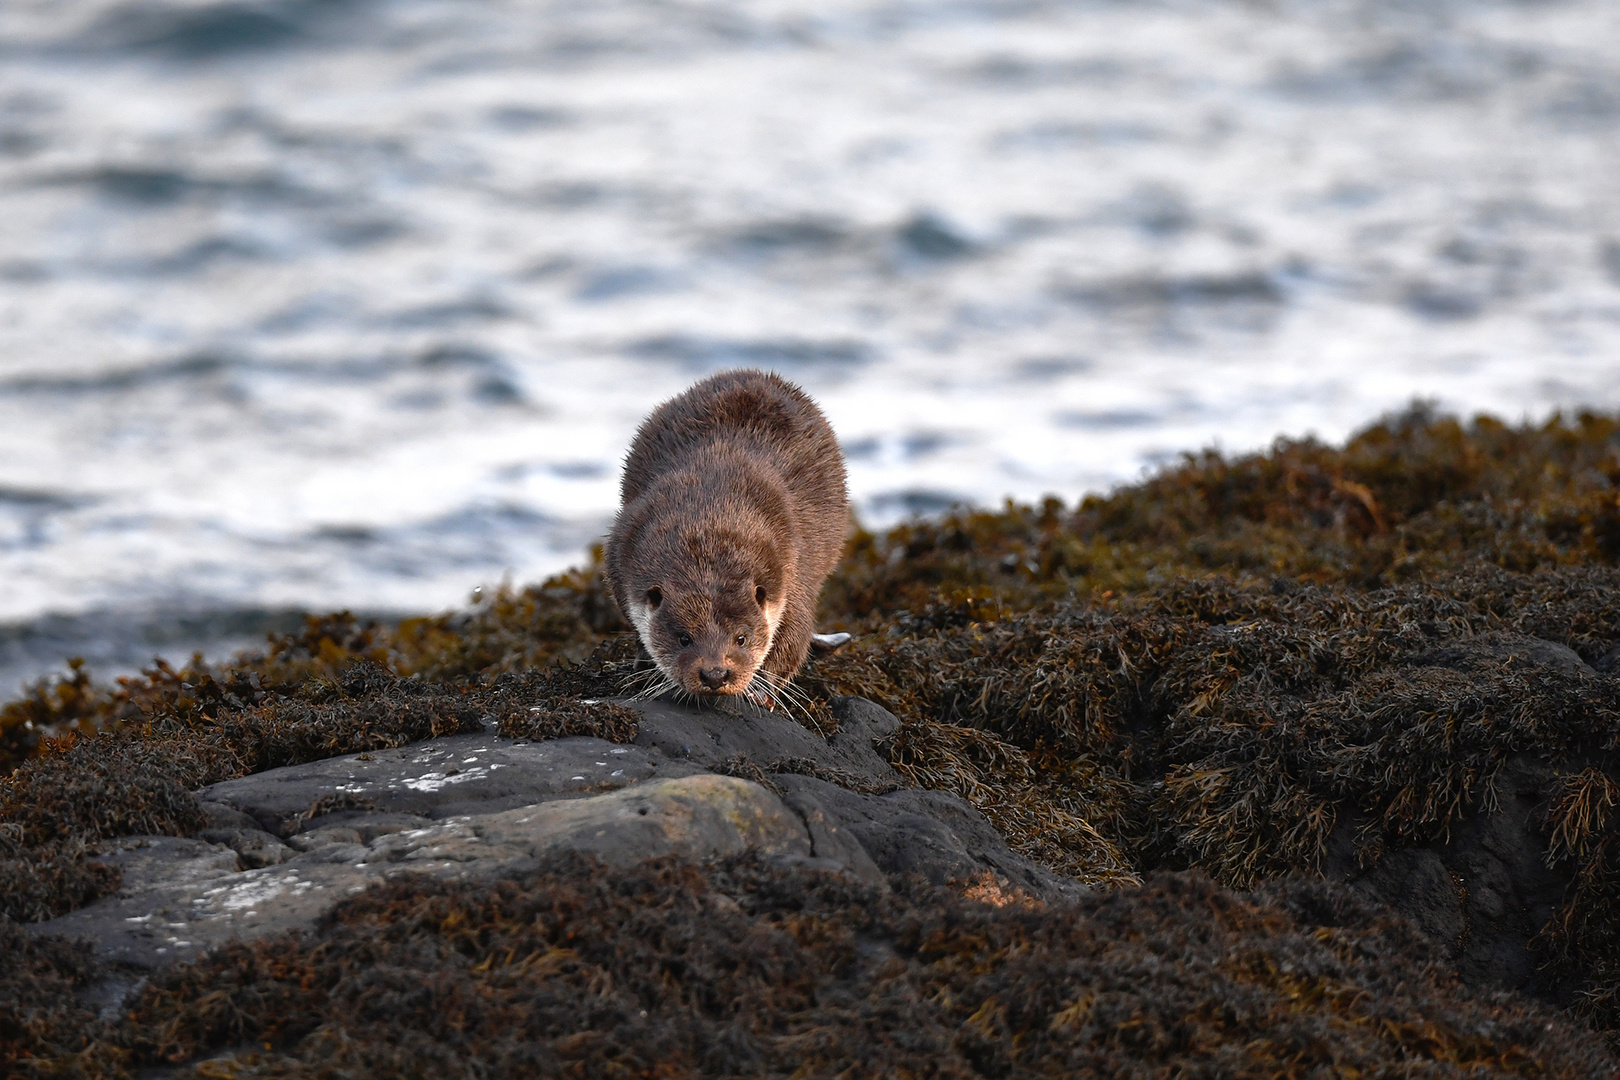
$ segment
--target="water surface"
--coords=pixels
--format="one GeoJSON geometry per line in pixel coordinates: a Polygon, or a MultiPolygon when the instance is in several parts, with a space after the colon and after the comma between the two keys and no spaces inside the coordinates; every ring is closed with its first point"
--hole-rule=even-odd
{"type": "Polygon", "coordinates": [[[778,369],[818,396],[844,440],[862,519],[875,526],[952,504],[1103,490],[1191,448],[1258,448],[1280,433],[1336,438],[1417,396],[1513,419],[1620,401],[1620,6],[1601,0],[1296,0],[1163,3],[803,0],[7,0],[0,15],[0,673],[5,688],[79,650],[107,670],[197,642],[235,643],[305,607],[404,613],[456,605],[479,582],[530,580],[575,561],[612,514],[617,463],[638,418],[703,373],[741,364],[778,369]]]}

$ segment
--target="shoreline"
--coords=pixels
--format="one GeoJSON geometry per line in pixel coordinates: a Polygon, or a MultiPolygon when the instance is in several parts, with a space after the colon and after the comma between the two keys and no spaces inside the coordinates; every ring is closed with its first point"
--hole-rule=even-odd
{"type": "MultiPolygon", "coordinates": [[[[1327,890],[1239,931],[1234,948],[1265,953],[1298,928],[1401,926],[1425,961],[1420,1026],[1470,1014],[1490,987],[1517,1017],[1476,1046],[1481,1064],[1529,1055],[1557,1075],[1575,1075],[1529,1029],[1571,1024],[1564,1046],[1601,1061],[1620,1031],[1620,879],[1607,862],[1620,836],[1620,698],[1620,418],[1590,414],[1559,423],[1517,427],[1413,413],[1374,425],[1341,447],[1283,440],[1263,455],[1195,457],[1104,498],[947,515],[857,537],[822,596],[822,628],[855,632],[855,643],[814,663],[800,680],[813,701],[799,735],[837,747],[840,702],[866,698],[895,722],[872,743],[894,779],[867,790],[846,771],[767,749],[703,765],[769,800],[814,782],[832,823],[855,830],[910,917],[932,919],[966,898],[1002,929],[1018,923],[1021,900],[940,869],[920,893],[842,807],[933,797],[983,821],[1017,858],[1092,891],[1084,910],[1146,926],[1172,895],[1265,912],[1302,876],[1327,890]]],[[[633,646],[593,566],[527,588],[498,590],[473,609],[378,627],[346,615],[317,618],[236,666],[162,668],[118,688],[45,688],[0,713],[14,737],[19,719],[116,732],[57,744],[0,784],[0,867],[10,918],[37,919],[121,896],[117,869],[93,855],[122,836],[213,836],[195,793],[211,785],[478,730],[536,747],[644,746],[633,712],[611,705],[633,646]]],[[[700,862],[678,894],[712,891],[746,906],[757,889],[816,896],[839,871],[700,862]]],[[[94,1029],[98,1047],[138,1047],[157,1016],[195,1008],[184,981],[220,959],[164,973],[130,1020],[94,1029]]],[[[545,863],[522,872],[522,896],[636,876],[545,863]]],[[[1376,1007],[1327,994],[1295,1003],[1339,1035],[1373,1019],[1376,1007]]],[[[395,883],[368,891],[355,912],[397,903],[463,903],[434,887],[395,883]]],[[[1384,1065],[1435,1060],[1436,1050],[1400,1040],[1355,1050],[1384,1065]]],[[[1082,1026],[1093,1051],[1116,1063],[1161,1060],[1082,1026]]],[[[272,1055],[290,1067],[337,1029],[315,1025],[272,1055]]],[[[1060,1023],[1046,1014],[1006,1020],[1005,1039],[1060,1023]]],[[[1186,977],[1220,998],[1231,973],[1217,967],[1186,977]]],[[[278,819],[260,824],[290,845],[311,821],[278,819]]],[[[83,1029],[66,990],[56,1039],[83,1029]]],[[[849,910],[825,914],[825,933],[853,933],[849,910]]],[[[1344,969],[1339,977],[1373,995],[1370,971],[1344,969]]],[[[247,858],[221,838],[209,858],[247,858]]],[[[451,891],[476,906],[483,884],[451,891]]],[[[227,1049],[208,1035],[187,1054],[227,1049]]],[[[1294,1001],[1286,979],[1264,991],[1294,1001]]]]}

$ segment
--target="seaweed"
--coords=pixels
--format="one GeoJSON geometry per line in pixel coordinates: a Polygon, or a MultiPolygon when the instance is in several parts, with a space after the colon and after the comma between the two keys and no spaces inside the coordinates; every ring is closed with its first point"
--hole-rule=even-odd
{"type": "Polygon", "coordinates": [[[1035,507],[1009,504],[1000,512],[964,509],[934,520],[909,522],[881,536],[860,531],[823,595],[823,621],[850,630],[878,629],[899,611],[918,611],[944,596],[994,597],[1007,607],[1026,611],[1049,599],[1143,592],[1178,577],[1251,575],[1375,587],[1424,578],[1462,563],[1485,562],[1515,571],[1620,563],[1620,418],[1587,412],[1514,427],[1482,415],[1465,424],[1421,405],[1371,425],[1338,449],[1313,440],[1279,439],[1268,451],[1229,458],[1213,450],[1189,455],[1144,481],[1069,507],[1054,497],[1035,507]]]}
{"type": "MultiPolygon", "coordinates": [[[[1105,497],[959,512],[874,534],[858,530],[822,596],[821,626],[855,631],[855,644],[813,661],[799,679],[822,708],[838,693],[872,697],[902,718],[887,753],[906,782],[958,792],[988,815],[1019,851],[1087,883],[1128,888],[1165,870],[1199,869],[1227,889],[1254,889],[1292,875],[1317,873],[1346,836],[1362,866],[1402,848],[1443,843],[1460,824],[1491,809],[1507,765],[1530,755],[1558,773],[1541,820],[1550,872],[1568,876],[1568,891],[1537,946],[1579,989],[1577,1005],[1598,1027],[1620,1027],[1620,671],[1620,418],[1586,413],[1513,427],[1482,417],[1465,423],[1418,407],[1370,426],[1339,447],[1295,439],[1237,458],[1205,451],[1105,497]]],[[[601,579],[598,552],[589,565],[531,587],[495,589],[464,611],[384,626],[332,614],[229,664],[155,665],[141,676],[101,688],[79,667],[0,711],[0,770],[22,763],[0,786],[0,906],[7,917],[36,920],[116,888],[116,875],[83,857],[99,840],[133,831],[186,833],[199,827],[193,789],[229,775],[495,724],[509,737],[634,739],[635,714],[609,701],[638,660],[601,579]]],[[[748,776],[794,770],[791,762],[735,763],[748,776]]]]}
{"type": "Polygon", "coordinates": [[[156,975],[117,1019],[96,1025],[43,1024],[23,1036],[18,1070],[37,1075],[123,1076],[158,1066],[209,1077],[498,1075],[699,1077],[822,1076],[1041,1077],[1045,1075],[1503,1077],[1606,1075],[1617,1065],[1599,1040],[1543,1006],[1463,985],[1433,946],[1408,924],[1326,883],[1291,880],[1250,894],[1230,892],[1198,874],[1155,875],[1144,886],[1096,894],[1071,904],[981,903],[913,878],[888,893],[844,877],[743,858],[705,866],[663,861],[613,872],[580,856],[566,856],[514,879],[478,885],[412,877],[376,887],[338,906],[314,932],[230,945],[156,975]]]}
{"type": "Polygon", "coordinates": [[[10,1077],[32,1063],[40,1053],[70,1053],[80,1050],[90,1039],[97,1015],[83,1002],[84,994],[105,971],[89,945],[51,937],[34,937],[15,924],[0,920],[0,1072],[10,1077]]]}

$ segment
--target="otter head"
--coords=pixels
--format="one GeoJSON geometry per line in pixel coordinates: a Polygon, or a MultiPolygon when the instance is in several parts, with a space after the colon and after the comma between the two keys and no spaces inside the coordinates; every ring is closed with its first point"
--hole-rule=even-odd
{"type": "Polygon", "coordinates": [[[665,675],[686,692],[703,696],[744,694],[770,651],[785,603],[780,586],[749,580],[730,587],[682,588],[679,582],[663,581],[646,586],[629,601],[629,613],[645,648],[665,675]]]}

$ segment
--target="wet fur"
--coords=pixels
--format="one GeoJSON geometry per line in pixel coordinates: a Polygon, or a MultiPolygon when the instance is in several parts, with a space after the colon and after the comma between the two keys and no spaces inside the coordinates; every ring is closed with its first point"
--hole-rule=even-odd
{"type": "Polygon", "coordinates": [[[807,394],[777,376],[755,371],[735,371],[712,376],[657,408],[640,426],[626,459],[621,486],[621,506],[605,548],[605,572],[613,594],[664,678],[651,681],[648,690],[679,690],[689,693],[749,693],[754,699],[791,706],[795,694],[789,683],[809,652],[819,589],[840,555],[850,522],[842,454],[830,426],[807,394]],[[731,680],[719,689],[703,685],[700,671],[729,670],[731,680]],[[690,646],[679,643],[682,632],[691,636],[690,646]],[[662,601],[648,600],[655,588],[662,601]]]}

